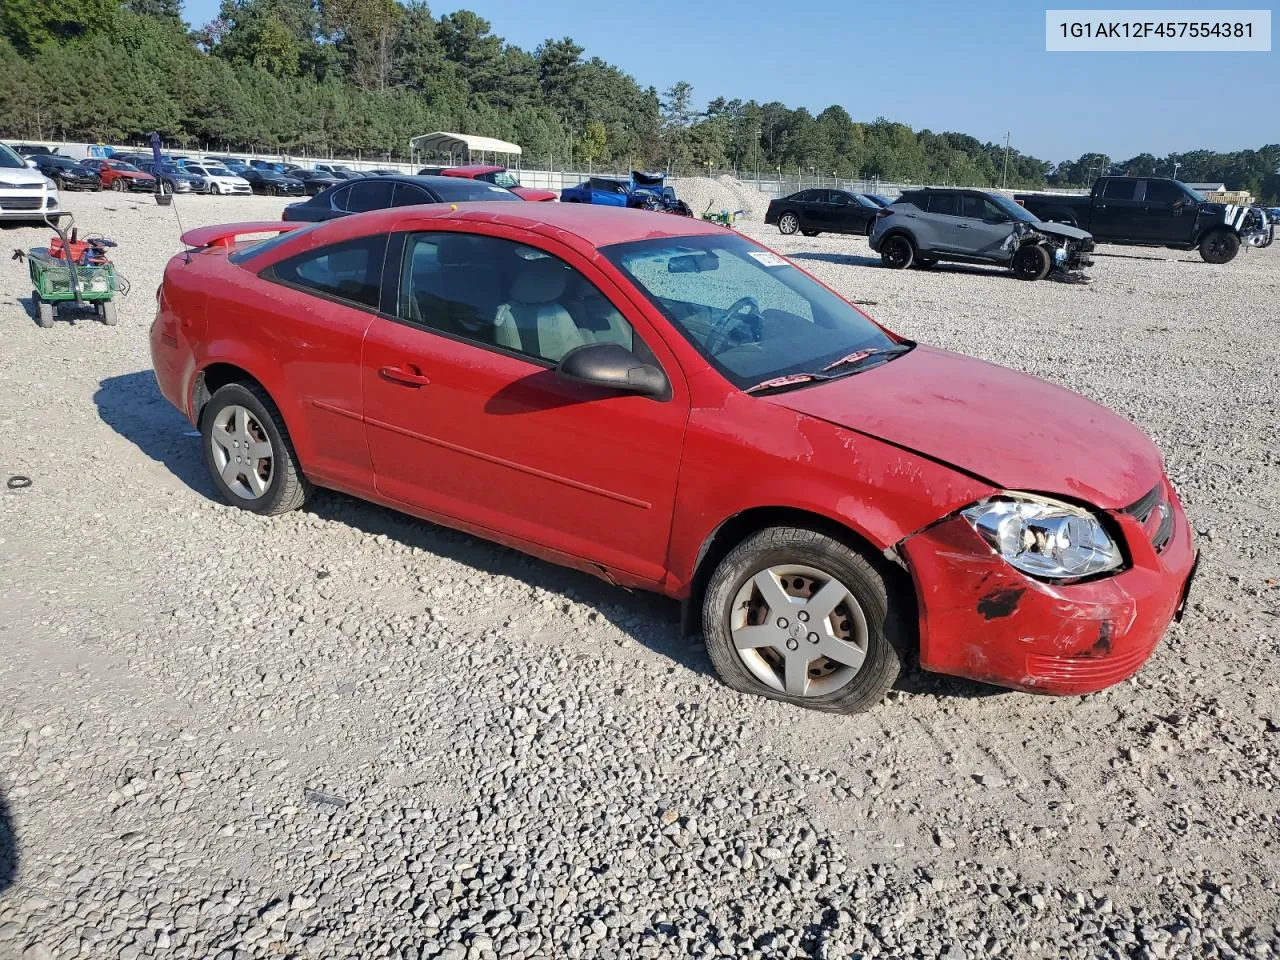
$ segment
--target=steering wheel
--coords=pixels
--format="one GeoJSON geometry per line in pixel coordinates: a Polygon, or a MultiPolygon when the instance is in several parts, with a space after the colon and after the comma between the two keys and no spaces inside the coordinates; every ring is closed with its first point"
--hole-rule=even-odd
{"type": "Polygon", "coordinates": [[[752,315],[759,318],[761,314],[759,303],[752,296],[742,296],[711,322],[711,331],[705,344],[706,352],[714,354],[723,346],[730,332],[742,324],[752,315]],[[748,307],[750,312],[744,312],[748,307]]]}

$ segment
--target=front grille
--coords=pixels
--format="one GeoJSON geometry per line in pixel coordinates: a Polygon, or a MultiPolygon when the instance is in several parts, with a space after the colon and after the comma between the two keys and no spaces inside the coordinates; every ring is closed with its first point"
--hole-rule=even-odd
{"type": "Polygon", "coordinates": [[[21,210],[37,210],[41,209],[42,201],[40,197],[21,197],[19,198],[0,198],[0,210],[8,211],[21,210]]]}
{"type": "Polygon", "coordinates": [[[9,190],[38,190],[45,186],[41,183],[35,182],[29,182],[13,183],[0,181],[0,189],[9,190]]]}
{"type": "Polygon", "coordinates": [[[1174,523],[1172,507],[1167,498],[1165,485],[1163,481],[1137,502],[1121,511],[1136,519],[1148,536],[1157,552],[1162,551],[1172,538],[1174,523]]]}

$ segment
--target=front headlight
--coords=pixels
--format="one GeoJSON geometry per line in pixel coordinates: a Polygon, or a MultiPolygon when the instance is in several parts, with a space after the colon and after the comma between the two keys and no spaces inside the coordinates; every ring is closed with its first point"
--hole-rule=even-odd
{"type": "Polygon", "coordinates": [[[56,191],[58,185],[51,179],[45,176],[44,183],[46,187],[49,191],[56,191]]]}
{"type": "Polygon", "coordinates": [[[991,500],[965,509],[962,513],[976,531],[1001,557],[1018,570],[1033,576],[1054,580],[1082,578],[1115,569],[1122,564],[1123,559],[1119,549],[1096,516],[1085,510],[1065,503],[1026,494],[1009,493],[1002,499],[991,500]]]}

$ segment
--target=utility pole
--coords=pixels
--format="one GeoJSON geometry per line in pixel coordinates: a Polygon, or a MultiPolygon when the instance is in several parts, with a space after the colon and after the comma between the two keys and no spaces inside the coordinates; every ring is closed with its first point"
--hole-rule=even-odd
{"type": "Polygon", "coordinates": [[[1006,149],[1004,157],[1004,165],[1002,177],[1002,189],[1007,189],[1007,172],[1009,152],[1010,147],[1011,131],[1006,134],[1006,149]]]}
{"type": "Polygon", "coordinates": [[[1178,167],[1182,164],[1179,162],[1174,162],[1174,166],[1172,178],[1176,180],[1177,178],[1177,173],[1178,167]]]}

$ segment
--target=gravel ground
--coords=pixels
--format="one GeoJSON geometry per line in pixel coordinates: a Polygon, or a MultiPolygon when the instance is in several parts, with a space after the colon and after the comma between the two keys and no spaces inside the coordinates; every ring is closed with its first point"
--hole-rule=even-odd
{"type": "MultiPolygon", "coordinates": [[[[713,678],[704,652],[678,637],[675,604],[609,586],[339,495],[321,494],[307,510],[269,521],[214,503],[195,438],[154,387],[145,340],[161,266],[178,243],[172,212],[124,196],[70,195],[82,227],[123,241],[116,260],[135,285],[115,329],[87,320],[42,331],[29,318],[23,266],[0,270],[0,475],[29,474],[34,485],[0,497],[0,819],[0,957],[218,958],[763,957],[1269,957],[1280,955],[1277,656],[1280,627],[1278,250],[1248,251],[1223,268],[1188,254],[1103,247],[1092,287],[1023,283],[990,270],[885,271],[858,238],[786,239],[756,223],[745,226],[905,334],[1024,369],[1088,394],[1131,417],[1158,440],[1200,536],[1203,558],[1193,606],[1136,679],[1084,699],[1041,699],[913,673],[880,709],[841,719],[735,696],[713,678]]],[[[282,200],[181,198],[176,206],[187,225],[278,216],[282,200]]],[[[7,248],[40,243],[47,230],[3,228],[7,248]]]]}

